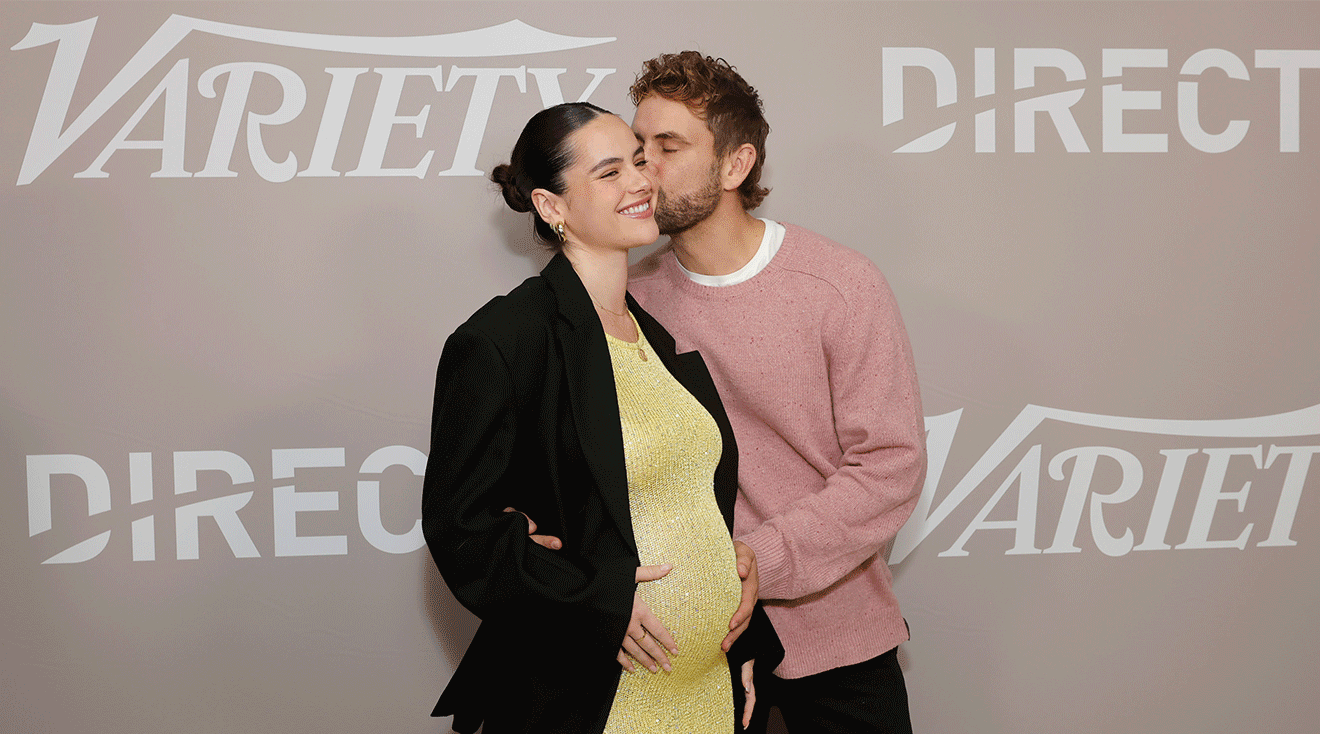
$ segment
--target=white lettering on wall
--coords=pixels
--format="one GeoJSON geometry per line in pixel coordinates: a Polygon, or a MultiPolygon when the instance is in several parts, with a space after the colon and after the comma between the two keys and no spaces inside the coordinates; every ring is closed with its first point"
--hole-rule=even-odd
{"type": "MultiPolygon", "coordinates": [[[[962,507],[979,507],[941,557],[969,556],[969,542],[1010,530],[1011,543],[1004,555],[1077,554],[1091,549],[1119,558],[1135,551],[1230,549],[1296,546],[1292,527],[1320,445],[1294,445],[1296,438],[1320,436],[1320,405],[1280,415],[1230,420],[1158,420],[1087,414],[1028,405],[940,501],[935,503],[962,411],[926,418],[928,465],[925,484],[914,513],[895,540],[889,561],[899,563],[962,507]],[[1047,452],[1044,444],[1026,440],[1047,423],[1101,431],[1106,441],[1047,452]],[[1122,437],[1130,434],[1248,444],[1162,449],[1122,447],[1122,437]],[[1169,538],[1180,493],[1191,506],[1185,537],[1169,538]],[[1021,454],[995,490],[977,504],[974,495],[995,471],[1009,464],[1021,448],[1021,454]],[[1114,510],[1142,501],[1149,512],[1140,523],[1119,520],[1114,510]],[[1249,507],[1269,513],[1268,531],[1241,517],[1249,507]],[[1061,498],[1057,516],[1041,516],[1047,497],[1061,498]],[[1203,465],[1197,489],[1183,486],[1196,480],[1192,464],[1203,465]],[[1041,524],[1052,528],[1052,535],[1039,537],[1041,524]]],[[[426,454],[409,446],[387,446],[369,453],[350,478],[343,475],[348,466],[345,448],[273,449],[270,454],[271,536],[254,538],[249,529],[255,510],[249,503],[262,489],[247,459],[225,450],[173,452],[174,497],[191,497],[200,492],[198,475],[209,472],[224,487],[254,486],[247,490],[220,494],[173,508],[177,560],[196,560],[203,556],[198,529],[209,523],[219,530],[230,557],[346,556],[350,548],[347,534],[317,535],[299,530],[300,518],[356,511],[358,532],[369,547],[390,554],[407,554],[424,547],[418,501],[409,499],[409,520],[387,529],[382,510],[386,502],[381,477],[394,468],[419,481],[425,472],[426,454]],[[341,502],[340,493],[354,489],[357,502],[341,502]]],[[[82,563],[99,555],[109,543],[114,526],[128,522],[133,561],[157,561],[155,513],[142,515],[154,500],[151,453],[128,454],[129,513],[111,513],[113,489],[106,469],[90,457],[70,454],[31,455],[26,458],[30,537],[85,524],[78,508],[56,525],[51,495],[57,490],[87,497],[86,517],[112,527],[48,557],[45,563],[82,563]]],[[[208,480],[207,495],[216,495],[216,481],[208,480]]],[[[391,494],[397,495],[399,479],[391,479],[391,494]]]]}
{"type": "MultiPolygon", "coordinates": [[[[1088,59],[1065,48],[1012,48],[1013,103],[1013,153],[1036,153],[1040,126],[1052,130],[1068,153],[1092,152],[1075,110],[1087,92],[1088,59]],[[1021,99],[1021,93],[1038,87],[1075,87],[1021,99]]],[[[1105,48],[1100,50],[1099,151],[1106,153],[1168,153],[1169,132],[1145,129],[1152,118],[1137,113],[1163,110],[1164,92],[1148,85],[1137,89],[1123,79],[1131,69],[1170,69],[1168,48],[1105,48]]],[[[1248,134],[1250,121],[1239,117],[1248,110],[1229,110],[1234,117],[1223,131],[1206,131],[1202,126],[1200,86],[1253,82],[1243,59],[1227,50],[1212,48],[1194,52],[1182,64],[1178,73],[1189,78],[1176,82],[1178,134],[1191,148],[1207,153],[1223,153],[1239,145],[1248,134]]],[[[912,88],[929,89],[936,109],[949,109],[942,117],[966,116],[966,107],[958,105],[958,70],[946,54],[932,48],[884,47],[881,53],[881,82],[882,126],[889,126],[909,116],[906,100],[912,88]]],[[[1301,106],[1304,70],[1320,69],[1320,50],[1257,50],[1254,59],[1256,69],[1279,69],[1279,153],[1295,153],[1301,150],[1301,106]]],[[[979,153],[995,153],[997,108],[985,109],[985,100],[994,102],[997,57],[1006,56],[989,47],[973,49],[974,150],[979,153]]],[[[895,148],[897,153],[929,153],[941,149],[955,138],[956,119],[895,148]]]]}
{"type": "MultiPolygon", "coordinates": [[[[25,37],[12,47],[15,52],[55,44],[55,51],[17,181],[18,185],[31,184],[157,67],[192,33],[296,49],[342,54],[422,58],[457,58],[526,56],[611,43],[614,39],[565,36],[546,32],[516,20],[484,29],[431,36],[393,37],[341,36],[281,31],[215,22],[175,15],[168,18],[82,111],[69,120],[72,103],[96,25],[96,18],[63,25],[33,24],[25,37]]],[[[319,128],[301,171],[295,151],[268,151],[261,130],[293,122],[309,107],[308,88],[301,73],[280,65],[234,60],[202,71],[197,80],[198,93],[209,100],[219,95],[218,80],[226,79],[204,168],[191,172],[184,169],[190,65],[188,57],[176,60],[79,178],[106,178],[105,164],[120,151],[159,151],[161,166],[153,177],[235,177],[232,156],[239,133],[245,134],[251,167],[264,180],[283,183],[297,175],[315,177],[342,175],[332,168],[358,80],[367,69],[335,66],[323,69],[332,78],[323,103],[319,128]],[[247,109],[252,84],[273,80],[282,91],[280,107],[268,113],[247,109]],[[130,135],[159,104],[164,117],[162,138],[147,141],[130,135]]],[[[415,165],[403,168],[385,168],[386,144],[395,126],[410,126],[421,140],[425,131],[430,105],[410,114],[398,111],[403,82],[412,75],[430,76],[436,94],[454,94],[459,84],[471,79],[465,119],[454,140],[454,154],[448,166],[434,176],[481,176],[475,164],[501,79],[512,76],[520,93],[527,94],[526,76],[530,73],[539,86],[539,97],[545,107],[565,100],[560,80],[567,68],[467,67],[438,65],[432,68],[374,68],[380,79],[367,136],[352,176],[426,176],[436,150],[428,150],[415,165]]],[[[585,101],[614,69],[590,68],[582,72],[591,77],[577,101],[585,101]]]]}
{"type": "Polygon", "coordinates": [[[1011,529],[1013,542],[1006,555],[1081,552],[1077,539],[1084,508],[1089,510],[1091,543],[1103,553],[1119,557],[1133,551],[1180,549],[1247,548],[1253,534],[1252,522],[1234,526],[1233,517],[1242,513],[1250,499],[1273,509],[1269,535],[1255,543],[1256,547],[1296,546],[1291,532],[1313,457],[1320,447],[1287,445],[1287,439],[1320,436],[1320,405],[1274,416],[1220,420],[1161,420],[1099,415],[1028,405],[937,505],[935,499],[961,416],[961,410],[926,419],[928,463],[926,482],[912,517],[896,536],[889,562],[899,563],[967,501],[994,471],[1006,463],[1036,429],[1048,423],[1085,427],[1119,435],[1127,433],[1193,439],[1270,439],[1272,443],[1238,447],[1215,447],[1159,450],[1161,468],[1141,543],[1134,545],[1136,528],[1110,526],[1105,509],[1127,503],[1150,491],[1144,478],[1153,475],[1134,452],[1111,444],[1068,448],[1048,458],[1049,478],[1059,482],[1068,480],[1051,544],[1043,549],[1036,540],[1045,455],[1042,443],[1031,445],[951,546],[938,555],[942,557],[968,556],[965,546],[978,533],[1011,529]],[[1206,464],[1186,537],[1176,547],[1168,544],[1167,534],[1190,459],[1204,455],[1206,464]],[[1266,489],[1248,482],[1235,489],[1226,489],[1230,458],[1250,457],[1247,467],[1263,473],[1282,461],[1289,462],[1280,484],[1266,489]],[[1103,462],[1117,470],[1118,482],[1111,490],[1096,486],[1096,471],[1103,462]],[[995,510],[1011,502],[1015,491],[1017,504],[1010,519],[989,519],[995,510]]]}
{"type": "MultiPolygon", "coordinates": [[[[271,537],[254,539],[249,529],[253,511],[249,506],[259,489],[224,493],[173,508],[177,560],[199,560],[203,555],[201,528],[209,525],[218,529],[232,558],[323,556],[348,555],[348,535],[312,535],[299,530],[299,519],[311,513],[340,513],[340,489],[299,489],[300,476],[334,480],[346,465],[345,448],[324,448],[275,449],[271,450],[271,537]]],[[[27,477],[30,537],[53,530],[53,477],[68,477],[57,483],[61,493],[76,485],[86,497],[88,518],[111,511],[111,484],[104,467],[89,457],[69,454],[27,456],[27,477]]],[[[389,446],[374,451],[362,462],[356,487],[358,526],[362,536],[372,548],[391,554],[411,553],[424,546],[420,517],[400,533],[386,528],[382,511],[385,502],[379,477],[392,467],[402,467],[419,479],[425,472],[426,454],[409,446],[389,446]]],[[[236,488],[257,482],[251,463],[231,451],[173,452],[174,497],[214,494],[216,481],[236,488]],[[202,491],[199,476],[208,475],[208,490],[202,491]]],[[[135,452],[128,455],[131,557],[133,561],[157,561],[155,513],[138,516],[155,499],[151,452],[135,452]]],[[[113,528],[71,546],[44,561],[48,564],[82,563],[96,557],[110,544],[113,528]]]]}

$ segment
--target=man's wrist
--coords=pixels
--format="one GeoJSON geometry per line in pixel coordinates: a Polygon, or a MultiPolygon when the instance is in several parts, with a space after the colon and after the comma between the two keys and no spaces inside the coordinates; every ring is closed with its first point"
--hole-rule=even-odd
{"type": "Polygon", "coordinates": [[[786,550],[780,534],[774,527],[762,524],[757,530],[735,539],[749,547],[755,555],[761,598],[777,598],[775,592],[790,576],[786,550]]]}

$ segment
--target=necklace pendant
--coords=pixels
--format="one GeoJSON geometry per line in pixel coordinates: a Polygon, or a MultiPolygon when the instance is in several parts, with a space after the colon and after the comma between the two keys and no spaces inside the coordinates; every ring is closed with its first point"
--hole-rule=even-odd
{"type": "Polygon", "coordinates": [[[638,355],[642,361],[648,361],[647,355],[644,349],[638,346],[638,355]]]}

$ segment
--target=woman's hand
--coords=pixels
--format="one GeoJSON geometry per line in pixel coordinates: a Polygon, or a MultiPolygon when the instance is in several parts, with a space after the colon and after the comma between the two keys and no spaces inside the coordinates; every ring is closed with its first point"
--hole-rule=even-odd
{"type": "MultiPolygon", "coordinates": [[[[622,667],[629,672],[635,672],[633,659],[654,673],[661,669],[672,670],[667,653],[678,654],[676,643],[669,632],[652,612],[639,594],[635,593],[631,618],[617,658],[622,667]]],[[[638,567],[634,580],[639,583],[658,580],[666,575],[673,567],[669,564],[638,567]]]]}
{"type": "MultiPolygon", "coordinates": [[[[623,668],[629,672],[635,672],[634,659],[653,672],[662,667],[667,671],[672,669],[666,652],[677,654],[676,643],[668,631],[653,613],[639,595],[635,594],[633,609],[625,638],[617,655],[618,660],[623,668]]],[[[527,519],[529,539],[547,549],[558,550],[562,548],[562,541],[554,536],[536,534],[537,524],[525,513],[520,513],[527,519]]],[[[639,583],[657,580],[665,576],[673,568],[668,564],[638,567],[634,580],[639,583]]],[[[731,638],[736,638],[746,626],[747,619],[743,619],[738,629],[730,634],[731,638]]],[[[746,582],[744,581],[743,602],[747,606],[746,582]]],[[[739,572],[743,577],[743,559],[740,555],[739,572]]],[[[740,607],[733,620],[738,621],[743,611],[740,607]]],[[[505,507],[504,512],[520,512],[512,507],[505,507]]],[[[751,603],[755,603],[755,593],[753,589],[751,603]]],[[[750,605],[745,617],[750,618],[750,605]]],[[[732,639],[726,639],[727,644],[732,644],[732,639]]],[[[753,585],[756,575],[753,570],[753,585]]]]}
{"type": "MultiPolygon", "coordinates": [[[[534,542],[548,549],[555,550],[562,548],[562,541],[555,536],[534,534],[537,527],[536,523],[525,513],[520,513],[526,518],[528,525],[528,530],[529,538],[534,542]]],[[[503,512],[520,512],[512,507],[506,507],[503,512]]]]}
{"type": "Polygon", "coordinates": [[[753,678],[753,666],[754,660],[747,660],[741,667],[741,679],[745,694],[745,698],[744,709],[742,719],[742,727],[745,729],[750,726],[755,702],[755,694],[753,678]]]}

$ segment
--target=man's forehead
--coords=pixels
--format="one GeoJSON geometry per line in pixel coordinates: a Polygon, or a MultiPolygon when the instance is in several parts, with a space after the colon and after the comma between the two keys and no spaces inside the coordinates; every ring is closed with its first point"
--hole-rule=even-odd
{"type": "Polygon", "coordinates": [[[633,127],[640,133],[649,137],[672,139],[691,140],[709,133],[706,123],[694,110],[685,103],[657,96],[650,96],[640,102],[634,118],[633,127]]]}

